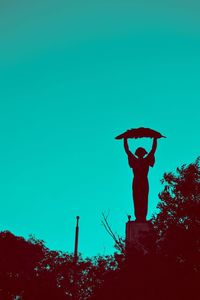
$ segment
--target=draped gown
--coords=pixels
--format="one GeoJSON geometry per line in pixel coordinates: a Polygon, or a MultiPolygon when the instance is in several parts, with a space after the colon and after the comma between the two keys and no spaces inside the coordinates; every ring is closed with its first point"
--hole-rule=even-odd
{"type": "Polygon", "coordinates": [[[131,153],[129,153],[128,158],[129,166],[132,168],[134,176],[132,186],[133,198],[136,221],[143,222],[147,221],[146,220],[147,213],[148,209],[148,201],[149,187],[148,178],[149,166],[153,167],[155,162],[154,153],[150,153],[144,158],[138,158],[131,153]]]}

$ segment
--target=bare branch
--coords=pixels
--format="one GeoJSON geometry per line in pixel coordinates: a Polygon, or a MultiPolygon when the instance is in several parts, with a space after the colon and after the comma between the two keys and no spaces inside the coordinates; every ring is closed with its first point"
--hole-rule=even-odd
{"type": "Polygon", "coordinates": [[[102,214],[102,218],[101,222],[108,234],[111,236],[115,243],[115,246],[119,251],[123,253],[125,252],[123,239],[121,237],[117,236],[116,235],[113,231],[110,225],[109,224],[108,220],[108,216],[106,216],[103,212],[102,214]]]}

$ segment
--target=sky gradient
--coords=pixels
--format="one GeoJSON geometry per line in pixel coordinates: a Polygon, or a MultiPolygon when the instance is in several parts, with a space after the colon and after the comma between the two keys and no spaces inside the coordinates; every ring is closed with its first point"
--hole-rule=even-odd
{"type": "MultiPolygon", "coordinates": [[[[37,238],[45,240],[49,248],[73,252],[75,216],[80,214],[80,237],[79,250],[85,255],[105,254],[113,252],[113,242],[107,234],[101,224],[101,212],[109,213],[109,219],[113,229],[118,235],[124,235],[127,214],[133,214],[131,190],[132,174],[121,142],[113,138],[127,129],[141,126],[150,127],[160,132],[168,138],[159,140],[155,166],[150,172],[149,218],[154,213],[158,200],[158,194],[162,189],[160,180],[165,171],[173,171],[177,166],[194,161],[199,154],[200,60],[200,4],[196,1],[166,1],[166,5],[158,1],[78,1],[58,0],[0,1],[0,126],[1,130],[0,147],[0,230],[11,230],[14,234],[26,237],[33,233],[37,238]]],[[[150,150],[151,140],[140,140],[140,144],[150,150]]],[[[133,150],[139,145],[139,141],[130,143],[133,150]]]]}

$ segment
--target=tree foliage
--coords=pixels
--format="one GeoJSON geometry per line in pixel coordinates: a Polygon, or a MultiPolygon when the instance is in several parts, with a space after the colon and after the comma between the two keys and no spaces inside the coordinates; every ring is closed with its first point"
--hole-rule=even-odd
{"type": "Polygon", "coordinates": [[[9,300],[14,300],[18,299],[25,300],[36,300],[50,299],[67,300],[71,299],[82,300],[89,299],[93,294],[95,290],[100,288],[102,284],[107,278],[112,277],[112,274],[118,270],[120,261],[118,256],[99,256],[83,259],[80,255],[78,261],[75,265],[73,255],[61,252],[49,250],[45,245],[44,242],[32,237],[27,240],[21,237],[17,237],[8,231],[0,232],[0,299],[9,300]]]}
{"type": "Polygon", "coordinates": [[[123,240],[114,234],[105,215],[103,215],[103,224],[106,230],[113,239],[117,250],[122,253],[109,256],[98,256],[84,259],[80,256],[76,264],[72,254],[49,250],[41,240],[31,237],[27,240],[21,237],[17,237],[8,231],[0,232],[0,299],[7,300],[38,300],[49,299],[68,300],[72,299],[81,300],[93,299],[97,300],[104,299],[134,299],[139,300],[148,299],[171,300],[196,299],[195,293],[199,293],[200,257],[200,162],[199,157],[194,163],[177,168],[176,172],[164,174],[162,182],[164,186],[159,196],[160,200],[158,207],[160,212],[152,218],[152,232],[142,242],[147,251],[133,250],[132,257],[124,259],[125,249],[123,240]]]}
{"type": "Polygon", "coordinates": [[[143,300],[148,299],[161,300],[196,300],[200,291],[199,287],[200,263],[200,199],[200,178],[199,157],[194,163],[177,168],[176,172],[164,174],[162,181],[163,185],[163,191],[159,194],[160,201],[158,205],[159,210],[158,214],[153,217],[151,232],[141,240],[141,244],[145,247],[145,252],[133,246],[132,250],[126,258],[125,264],[117,276],[110,280],[105,282],[102,289],[94,296],[94,300],[107,299],[111,300],[130,299],[143,300]]]}
{"type": "Polygon", "coordinates": [[[199,267],[200,259],[200,159],[198,158],[194,163],[177,168],[176,173],[165,173],[162,182],[164,185],[164,190],[159,194],[160,201],[158,205],[159,211],[158,215],[153,218],[153,223],[157,238],[157,244],[159,248],[160,254],[164,255],[170,259],[173,260],[189,270],[195,272],[200,271],[199,267]]]}

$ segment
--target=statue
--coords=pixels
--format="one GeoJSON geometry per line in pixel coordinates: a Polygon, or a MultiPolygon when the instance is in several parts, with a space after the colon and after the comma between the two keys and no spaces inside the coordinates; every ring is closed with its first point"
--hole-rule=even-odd
{"type": "Polygon", "coordinates": [[[141,222],[145,222],[148,208],[148,195],[149,191],[148,176],[149,166],[153,167],[155,162],[154,154],[156,150],[157,144],[157,140],[158,139],[154,138],[153,145],[151,150],[147,156],[145,156],[147,153],[145,149],[141,147],[136,150],[135,155],[129,150],[127,139],[125,137],[124,142],[124,147],[128,157],[129,166],[132,168],[134,174],[133,185],[132,183],[133,196],[134,206],[136,221],[141,222]]]}
{"type": "Polygon", "coordinates": [[[146,218],[148,209],[148,198],[149,188],[148,177],[149,167],[154,167],[155,159],[154,155],[157,147],[157,139],[163,137],[160,133],[148,128],[139,128],[137,129],[133,129],[127,131],[121,135],[116,137],[116,139],[124,139],[124,148],[126,153],[128,157],[129,166],[132,168],[134,176],[132,187],[133,198],[135,215],[136,219],[136,222],[146,222],[146,218]],[[136,150],[134,155],[130,150],[128,144],[128,138],[138,138],[140,137],[149,137],[153,138],[153,143],[151,151],[148,153],[144,148],[140,147],[136,150]]]}

